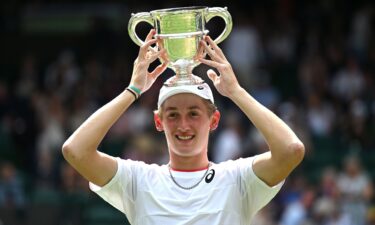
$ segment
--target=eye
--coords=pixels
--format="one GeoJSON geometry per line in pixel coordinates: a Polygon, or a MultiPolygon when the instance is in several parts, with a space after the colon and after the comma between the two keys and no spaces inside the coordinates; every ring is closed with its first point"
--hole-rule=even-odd
{"type": "Polygon", "coordinates": [[[170,113],[169,114],[168,112],[167,117],[173,119],[171,118],[176,118],[177,117],[177,113],[173,112],[170,113]]]}
{"type": "Polygon", "coordinates": [[[190,116],[195,117],[199,116],[199,112],[195,111],[191,111],[190,114],[190,116]]]}

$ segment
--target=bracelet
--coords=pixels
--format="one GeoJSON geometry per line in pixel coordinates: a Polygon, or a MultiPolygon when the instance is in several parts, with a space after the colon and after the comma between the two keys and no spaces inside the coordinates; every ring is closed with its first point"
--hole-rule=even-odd
{"type": "Polygon", "coordinates": [[[136,101],[138,99],[138,95],[131,89],[130,88],[126,88],[127,92],[128,90],[134,97],[136,101]]]}
{"type": "Polygon", "coordinates": [[[138,98],[141,94],[141,90],[138,88],[132,85],[131,84],[128,88],[135,92],[138,96],[138,98]]]}

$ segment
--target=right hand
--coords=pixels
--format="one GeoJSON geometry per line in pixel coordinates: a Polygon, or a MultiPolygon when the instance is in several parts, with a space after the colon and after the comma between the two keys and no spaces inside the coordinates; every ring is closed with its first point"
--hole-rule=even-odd
{"type": "Polygon", "coordinates": [[[202,63],[217,69],[219,73],[218,75],[214,70],[208,70],[207,73],[208,77],[212,80],[213,84],[221,95],[231,98],[235,92],[241,88],[238,82],[231,65],[225,56],[223,52],[213,40],[209,36],[205,36],[203,40],[202,39],[200,43],[203,48],[198,55],[198,60],[202,63]],[[204,51],[210,56],[211,60],[204,59],[205,55],[201,52],[204,51]]]}
{"type": "Polygon", "coordinates": [[[147,36],[144,43],[140,48],[138,56],[134,63],[133,72],[130,84],[140,89],[143,93],[149,89],[161,73],[165,71],[167,67],[168,61],[164,61],[161,65],[157,66],[152,72],[148,72],[148,69],[151,63],[155,61],[158,57],[165,53],[165,50],[158,50],[150,46],[154,44],[159,40],[153,37],[156,32],[153,28],[147,36]]]}

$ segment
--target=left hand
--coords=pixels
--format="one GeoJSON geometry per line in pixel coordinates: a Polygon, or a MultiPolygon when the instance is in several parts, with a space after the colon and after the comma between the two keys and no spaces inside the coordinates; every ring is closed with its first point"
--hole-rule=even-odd
{"type": "Polygon", "coordinates": [[[163,59],[167,59],[163,55],[165,54],[165,50],[159,50],[150,46],[157,43],[159,40],[153,37],[156,32],[153,28],[147,36],[144,43],[140,48],[138,56],[134,63],[132,78],[131,77],[130,85],[137,87],[143,93],[149,89],[158,77],[162,73],[166,70],[168,64],[168,60],[164,60],[163,63],[156,67],[152,72],[148,72],[148,69],[151,63],[155,61],[159,57],[163,57],[163,59]]]}
{"type": "Polygon", "coordinates": [[[211,60],[203,59],[204,53],[199,54],[198,60],[202,63],[212,67],[216,68],[220,74],[219,75],[211,69],[206,72],[208,76],[213,83],[218,92],[223,96],[230,97],[240,86],[234,73],[232,67],[226,58],[222,51],[217,45],[209,36],[205,36],[203,41],[201,39],[201,44],[206,53],[210,56],[211,60]]]}

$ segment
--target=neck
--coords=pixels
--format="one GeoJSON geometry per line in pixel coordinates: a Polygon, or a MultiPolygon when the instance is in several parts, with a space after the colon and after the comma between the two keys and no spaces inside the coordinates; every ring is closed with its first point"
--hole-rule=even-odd
{"type": "Polygon", "coordinates": [[[208,157],[206,152],[201,152],[203,153],[195,156],[184,157],[186,156],[179,156],[171,152],[170,153],[170,165],[173,170],[186,171],[196,171],[206,169],[209,163],[208,157]]]}

